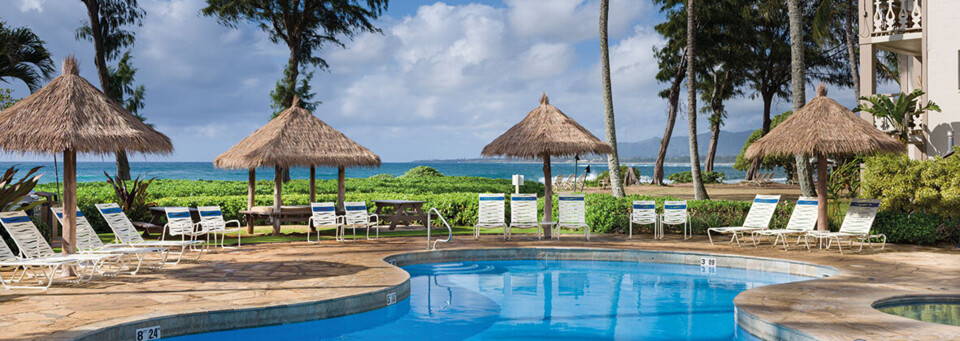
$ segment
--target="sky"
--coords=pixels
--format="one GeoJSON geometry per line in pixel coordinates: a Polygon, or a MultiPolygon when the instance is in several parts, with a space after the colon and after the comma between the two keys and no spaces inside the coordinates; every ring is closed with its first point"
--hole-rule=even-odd
{"type": "MultiPolygon", "coordinates": [[[[320,53],[331,68],[316,72],[311,84],[320,104],[313,114],[388,161],[479,157],[483,147],[522,119],[538,105],[542,92],[550,96],[550,102],[603,140],[604,132],[598,33],[599,0],[538,0],[432,1],[394,0],[377,23],[383,34],[361,34],[346,42],[346,47],[326,46],[320,53]]],[[[170,156],[133,155],[131,161],[210,161],[268,121],[271,113],[269,93],[282,74],[288,54],[286,46],[272,43],[264,32],[247,23],[230,29],[199,13],[205,0],[139,0],[146,13],[142,27],[134,28],[137,43],[132,47],[133,65],[139,69],[136,81],[146,87],[146,105],[142,114],[173,141],[175,152],[170,156]]],[[[664,19],[649,0],[611,0],[609,29],[612,82],[618,140],[624,143],[662,136],[666,119],[666,101],[656,95],[665,85],[653,79],[658,69],[652,50],[664,42],[652,27],[664,19]]],[[[85,7],[76,0],[4,0],[0,16],[10,26],[31,28],[51,50],[58,69],[64,57],[73,54],[79,59],[81,75],[97,85],[92,43],[75,39],[75,29],[87,22],[85,7]]],[[[723,129],[730,132],[760,128],[761,100],[747,96],[728,101],[729,116],[723,129]]],[[[831,94],[845,105],[854,105],[851,89],[831,89],[831,94]]],[[[29,96],[28,88],[17,80],[0,86],[13,88],[15,97],[29,96]]],[[[673,135],[687,135],[686,113],[679,118],[673,135]]],[[[774,104],[774,115],[790,108],[789,100],[779,99],[774,104]]],[[[700,132],[707,132],[707,118],[700,116],[700,132]]],[[[15,155],[0,154],[0,160],[23,159],[15,155]]],[[[99,156],[85,156],[81,160],[104,160],[99,156]]],[[[807,97],[812,97],[813,87],[808,85],[807,97]]]]}

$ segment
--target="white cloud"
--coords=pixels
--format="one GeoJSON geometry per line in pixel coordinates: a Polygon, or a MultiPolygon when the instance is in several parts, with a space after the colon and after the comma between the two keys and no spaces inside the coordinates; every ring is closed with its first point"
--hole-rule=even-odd
{"type": "Polygon", "coordinates": [[[21,0],[20,3],[21,3],[19,8],[21,12],[25,12],[33,10],[39,12],[43,12],[43,6],[44,0],[21,0]]]}

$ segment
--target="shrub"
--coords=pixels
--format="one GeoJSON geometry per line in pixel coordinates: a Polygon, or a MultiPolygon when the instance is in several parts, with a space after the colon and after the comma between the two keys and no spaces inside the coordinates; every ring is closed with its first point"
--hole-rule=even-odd
{"type": "Polygon", "coordinates": [[[368,179],[377,180],[391,179],[395,178],[395,176],[391,174],[377,174],[370,177],[368,179]]]}
{"type": "MultiPolygon", "coordinates": [[[[610,175],[609,170],[605,170],[598,174],[596,180],[598,181],[602,179],[609,179],[610,175]]],[[[626,172],[629,167],[625,166],[626,165],[621,165],[619,174],[621,180],[624,180],[626,172]]],[[[640,179],[640,171],[636,168],[632,168],[637,179],[640,179]]]]}
{"type": "Polygon", "coordinates": [[[404,173],[402,177],[443,177],[444,175],[435,169],[431,167],[427,166],[418,166],[411,169],[404,173]]]}
{"type": "Polygon", "coordinates": [[[945,217],[960,217],[960,176],[960,157],[936,158],[923,161],[909,160],[906,155],[899,154],[895,155],[882,155],[871,157],[866,159],[862,183],[862,196],[882,199],[881,209],[888,211],[897,211],[907,213],[920,212],[939,215],[945,217]]]}
{"type": "MultiPolygon", "coordinates": [[[[725,174],[721,172],[709,171],[702,171],[701,173],[704,184],[715,184],[722,183],[724,179],[725,174]]],[[[693,180],[691,171],[683,171],[685,172],[680,172],[669,175],[667,179],[672,181],[676,183],[691,183],[693,180]]]]}

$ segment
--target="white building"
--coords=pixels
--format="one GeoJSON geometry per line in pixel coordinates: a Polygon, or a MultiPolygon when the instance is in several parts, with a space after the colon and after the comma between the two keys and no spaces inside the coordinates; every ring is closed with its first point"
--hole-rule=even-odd
{"type": "MultiPolygon", "coordinates": [[[[902,92],[909,93],[918,88],[927,93],[922,101],[930,100],[939,105],[943,112],[930,112],[921,116],[908,148],[908,153],[912,159],[924,159],[944,154],[949,151],[954,139],[954,132],[960,135],[960,0],[859,0],[859,24],[861,92],[863,97],[876,94],[876,54],[879,49],[899,54],[900,85],[902,92]]],[[[868,114],[861,112],[861,117],[871,121],[878,121],[868,114]]],[[[882,122],[874,122],[879,128],[882,122]]]]}

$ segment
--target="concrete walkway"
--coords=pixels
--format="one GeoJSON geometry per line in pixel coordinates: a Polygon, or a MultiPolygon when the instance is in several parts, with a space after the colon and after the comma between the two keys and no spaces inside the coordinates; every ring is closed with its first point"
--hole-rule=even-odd
{"type": "MultiPolygon", "coordinates": [[[[414,238],[391,238],[342,244],[327,240],[321,244],[291,243],[258,245],[204,255],[198,263],[187,263],[135,276],[104,278],[81,284],[56,284],[48,291],[0,291],[0,339],[72,339],[104,327],[170,315],[296,304],[351,296],[399,286],[409,278],[405,272],[384,262],[383,257],[393,254],[425,250],[425,238],[414,238]]],[[[768,246],[759,248],[709,244],[700,236],[691,241],[676,240],[651,241],[648,236],[628,240],[620,236],[596,236],[589,242],[570,236],[562,242],[527,240],[504,242],[495,236],[485,236],[479,241],[459,235],[452,244],[440,244],[443,249],[513,247],[574,247],[690,251],[790,259],[831,266],[840,270],[840,274],[829,278],[757,288],[740,294],[735,301],[741,311],[823,340],[884,339],[936,340],[960,337],[960,327],[925,323],[882,313],[871,308],[871,303],[882,298],[904,295],[960,295],[960,252],[931,248],[895,246],[879,251],[841,255],[833,251],[786,251],[768,246]]]]}

